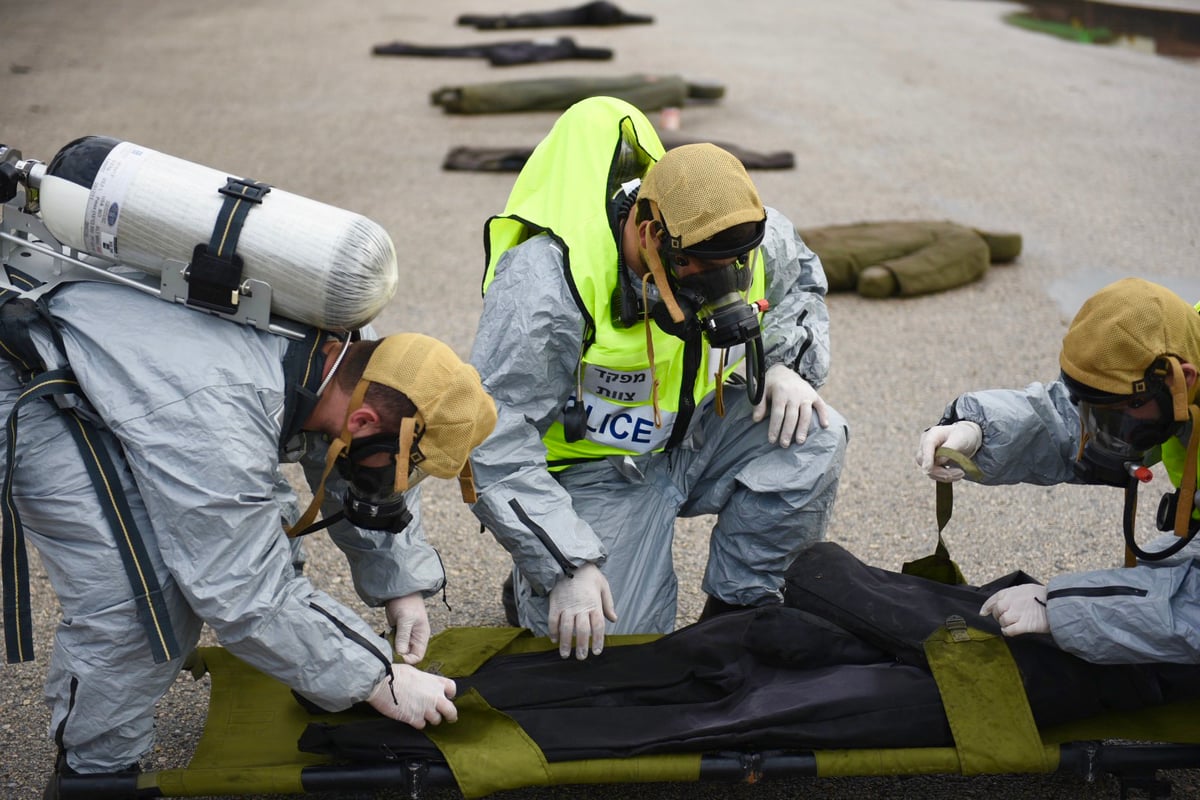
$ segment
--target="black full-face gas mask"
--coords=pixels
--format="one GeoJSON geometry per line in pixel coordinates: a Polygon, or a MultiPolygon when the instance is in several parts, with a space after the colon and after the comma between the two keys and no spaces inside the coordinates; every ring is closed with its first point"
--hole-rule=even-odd
{"type": "Polygon", "coordinates": [[[752,284],[757,248],[765,234],[765,223],[759,222],[751,239],[730,246],[700,247],[682,250],[669,247],[670,236],[665,236],[658,252],[667,280],[666,290],[660,289],[664,296],[671,294],[683,316],[682,323],[673,319],[669,303],[660,303],[651,309],[651,316],[662,330],[685,339],[699,331],[711,347],[724,350],[741,345],[745,347],[747,392],[751,403],[757,404],[762,398],[765,361],[761,339],[760,313],[766,310],[766,300],[751,304],[744,296],[752,284]]]}
{"type": "Polygon", "coordinates": [[[1182,424],[1173,420],[1171,391],[1162,380],[1148,381],[1146,391],[1125,396],[1104,394],[1084,385],[1063,372],[1062,379],[1079,411],[1082,447],[1074,465],[1076,476],[1085,483],[1124,487],[1138,471],[1148,451],[1161,444],[1180,430],[1182,424]]]}
{"type": "MultiPolygon", "coordinates": [[[[327,464],[326,476],[332,466],[346,483],[340,511],[306,527],[299,522],[291,536],[303,536],[326,528],[344,518],[358,528],[396,533],[402,532],[413,520],[405,498],[406,491],[419,483],[427,474],[414,464],[421,459],[416,441],[411,445],[410,464],[406,482],[397,482],[397,459],[400,449],[398,436],[393,433],[381,433],[351,439],[348,446],[342,447],[343,439],[336,440],[330,450],[332,465],[327,464]],[[367,465],[366,460],[380,461],[379,456],[385,456],[383,464],[367,465]]],[[[318,490],[323,496],[325,485],[324,478],[318,490]]],[[[319,505],[314,498],[310,513],[319,505]]]]}
{"type": "MultiPolygon", "coordinates": [[[[404,530],[413,520],[405,502],[405,492],[396,490],[396,459],[399,449],[397,435],[388,433],[381,433],[354,439],[341,457],[334,463],[338,473],[348,483],[343,498],[342,514],[350,522],[360,528],[398,533],[404,530]],[[381,466],[366,466],[363,462],[381,454],[387,455],[387,463],[381,466]]],[[[408,487],[412,487],[425,476],[415,465],[409,470],[408,487]]],[[[415,441],[412,449],[417,453],[415,441]]]]}
{"type": "Polygon", "coordinates": [[[1148,370],[1143,391],[1128,395],[1110,395],[1086,386],[1063,372],[1062,378],[1079,413],[1081,429],[1081,445],[1074,467],[1077,478],[1086,483],[1108,485],[1125,489],[1124,533],[1129,560],[1158,561],[1177,553],[1195,537],[1200,527],[1191,517],[1193,489],[1185,487],[1162,496],[1155,521],[1158,529],[1165,532],[1174,530],[1180,538],[1158,552],[1147,552],[1136,543],[1134,535],[1138,483],[1151,481],[1151,473],[1145,463],[1147,453],[1183,431],[1187,423],[1176,420],[1172,390],[1161,377],[1148,370]],[[1184,505],[1182,523],[1178,513],[1181,500],[1184,505]]]}
{"type": "Polygon", "coordinates": [[[686,255],[670,252],[664,248],[659,254],[665,265],[674,296],[685,316],[684,323],[674,323],[664,303],[652,308],[652,316],[663,330],[678,336],[686,331],[691,320],[695,321],[690,328],[700,330],[713,348],[730,348],[761,336],[757,307],[746,302],[744,295],[751,285],[753,252],[737,254],[732,262],[724,264],[714,261],[700,271],[679,277],[677,269],[690,263],[686,255]]]}
{"type": "MultiPolygon", "coordinates": [[[[766,300],[751,304],[744,296],[752,284],[757,250],[765,234],[765,220],[754,225],[750,234],[732,242],[718,237],[691,248],[671,247],[672,236],[665,230],[659,247],[647,254],[648,270],[661,297],[649,310],[649,315],[661,330],[688,342],[700,333],[712,348],[723,349],[745,345],[747,390],[753,404],[761,400],[765,370],[759,314],[766,309],[766,300]]],[[[624,325],[632,324],[636,320],[634,304],[618,302],[614,309],[620,308],[624,325]]],[[[623,285],[627,299],[632,288],[623,285]]],[[[622,275],[622,282],[629,280],[627,275],[622,275]]]]}

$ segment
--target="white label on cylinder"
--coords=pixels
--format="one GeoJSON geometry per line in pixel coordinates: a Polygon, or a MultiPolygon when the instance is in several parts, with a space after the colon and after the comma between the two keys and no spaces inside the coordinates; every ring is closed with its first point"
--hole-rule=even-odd
{"type": "Polygon", "coordinates": [[[121,142],[110,151],[98,171],[89,194],[83,224],[83,237],[84,249],[88,252],[114,259],[119,258],[118,231],[121,211],[127,192],[148,154],[154,152],[130,142],[121,142]]]}

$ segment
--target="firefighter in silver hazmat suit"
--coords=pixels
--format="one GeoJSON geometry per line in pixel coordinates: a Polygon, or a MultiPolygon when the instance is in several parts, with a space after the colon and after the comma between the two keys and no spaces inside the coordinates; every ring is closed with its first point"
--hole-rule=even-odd
{"type": "MultiPolygon", "coordinates": [[[[1165,495],[1157,522],[1164,534],[1143,546],[1136,544],[1131,521],[1126,523],[1127,567],[1066,574],[1052,578],[1046,586],[1031,584],[1005,589],[988,599],[980,613],[995,615],[1006,635],[1049,632],[1062,649],[1096,663],[1174,662],[1200,664],[1200,542],[1193,538],[1200,527],[1196,481],[1200,420],[1197,393],[1200,388],[1200,310],[1160,285],[1129,277],[1105,287],[1086,301],[1069,327],[1062,344],[1059,381],[1031,384],[1022,390],[991,390],[966,393],[949,404],[940,423],[921,435],[917,465],[934,480],[954,482],[965,475],[952,459],[936,453],[943,446],[973,458],[987,484],[1031,484],[1086,483],[1126,488],[1149,476],[1148,467],[1161,462],[1177,492],[1165,495]]],[[[1134,508],[1127,498],[1126,519],[1132,519],[1134,508]]]]}
{"type": "Polygon", "coordinates": [[[601,652],[606,632],[668,632],[675,625],[677,586],[670,548],[677,516],[715,515],[703,588],[709,597],[706,613],[779,601],[784,572],[804,546],[824,538],[849,435],[844,419],[816,393],[828,375],[830,350],[825,278],[819,260],[780,213],[764,207],[744,168],[732,155],[709,143],[666,151],[642,112],[620,99],[597,97],[579,102],[564,113],[522,169],[503,215],[489,220],[484,305],[471,356],[498,408],[497,429],[471,456],[480,494],[472,510],[512,555],[518,623],[557,641],[562,657],[601,652]],[[746,387],[725,385],[744,353],[751,383],[761,390],[753,401],[746,387]],[[737,333],[722,336],[722,313],[740,321],[737,333]]]}
{"type": "MultiPolygon", "coordinates": [[[[394,661],[392,647],[355,613],[295,573],[285,526],[295,521],[295,498],[279,470],[281,444],[303,430],[323,435],[330,443],[323,478],[336,467],[354,489],[416,504],[415,482],[423,473],[450,478],[465,466],[467,451],[490,431],[496,414],[474,370],[438,341],[412,333],[347,344],[314,330],[311,361],[316,391],[289,432],[281,429],[299,389],[286,383],[283,364],[293,340],[206,315],[112,284],[79,283],[62,286],[47,300],[62,341],[61,353],[44,323],[31,325],[32,340],[48,370],[68,362],[82,391],[74,410],[98,428],[102,447],[118,467],[120,486],[147,549],[149,564],[180,648],[177,656],[157,663],[112,532],[98,508],[97,490],[67,429],[71,418],[44,401],[20,406],[12,491],[28,541],[35,545],[62,606],[45,692],[51,711],[50,731],[61,751],[57,772],[112,772],[133,768],[152,745],[155,702],[167,691],[206,622],[226,649],[326,709],[339,711],[365,699],[380,712],[418,727],[456,718],[453,682],[394,661]]],[[[440,586],[441,576],[431,577],[417,517],[402,536],[343,524],[335,537],[349,557],[356,587],[369,606],[407,597],[410,605],[388,613],[392,625],[413,624],[412,604],[440,586]],[[406,569],[405,558],[417,554],[416,574],[406,569]]],[[[0,412],[7,417],[22,390],[14,365],[0,359],[0,412]]],[[[314,508],[328,487],[315,490],[314,508]]]]}

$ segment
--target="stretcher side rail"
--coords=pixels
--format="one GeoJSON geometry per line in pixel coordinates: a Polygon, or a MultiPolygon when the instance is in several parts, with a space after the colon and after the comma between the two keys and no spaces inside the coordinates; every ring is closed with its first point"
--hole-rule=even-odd
{"type": "MultiPolygon", "coordinates": [[[[1088,741],[1059,744],[1059,773],[1069,773],[1091,782],[1110,774],[1122,783],[1122,797],[1126,783],[1140,787],[1163,770],[1200,768],[1200,745],[1129,743],[1088,741]]],[[[338,765],[334,764],[304,767],[300,771],[301,793],[374,791],[399,788],[415,800],[431,789],[457,789],[453,774],[445,761],[411,759],[389,764],[338,765]]],[[[801,778],[840,777],[877,777],[895,775],[895,771],[863,772],[841,775],[822,774],[818,767],[823,751],[778,751],[754,753],[711,753],[702,755],[699,782],[756,784],[801,778]]],[[[136,774],[64,776],[60,795],[63,800],[119,800],[195,796],[186,794],[165,794],[155,781],[157,772],[136,774]]],[[[958,762],[953,748],[924,748],[925,753],[909,752],[924,759],[905,773],[912,775],[960,774],[948,765],[958,762]]]]}

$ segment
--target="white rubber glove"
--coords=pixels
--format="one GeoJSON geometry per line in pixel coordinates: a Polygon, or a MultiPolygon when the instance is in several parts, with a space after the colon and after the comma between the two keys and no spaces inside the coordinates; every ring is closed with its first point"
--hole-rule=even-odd
{"type": "Polygon", "coordinates": [[[612,594],[607,580],[596,564],[588,563],[574,570],[573,575],[564,575],[551,590],[549,597],[548,633],[551,640],[558,644],[560,657],[568,658],[574,641],[576,659],[585,660],[590,646],[592,653],[598,655],[603,651],[606,621],[617,622],[612,594]]]}
{"type": "Polygon", "coordinates": [[[456,685],[452,680],[418,670],[408,664],[393,664],[390,673],[376,686],[367,701],[375,710],[389,718],[406,723],[417,729],[423,729],[427,723],[435,725],[443,721],[456,722],[458,717],[457,710],[452,701],[456,693],[456,685]]]}
{"type": "Polygon", "coordinates": [[[814,410],[822,428],[828,428],[828,407],[813,386],[784,364],[775,364],[768,369],[764,378],[764,389],[762,400],[755,406],[752,417],[754,423],[763,420],[769,404],[771,412],[768,430],[768,441],[772,443],[778,442],[781,447],[788,447],[794,440],[797,445],[805,442],[814,410]]]}
{"type": "Polygon", "coordinates": [[[1049,633],[1050,629],[1046,607],[1047,587],[1036,584],[1023,584],[1001,590],[992,595],[983,605],[980,610],[981,615],[992,615],[1000,624],[1002,633],[1009,637],[1030,633],[1049,633]]]}
{"type": "Polygon", "coordinates": [[[406,663],[415,664],[424,658],[431,633],[430,625],[424,600],[421,594],[417,592],[401,597],[388,600],[385,605],[385,614],[389,628],[395,632],[394,640],[395,654],[406,663]]]}
{"type": "Polygon", "coordinates": [[[943,447],[956,451],[969,458],[976,453],[982,444],[982,429],[976,422],[961,420],[948,425],[934,426],[925,431],[920,438],[916,461],[921,470],[929,477],[940,482],[956,482],[964,477],[964,470],[944,458],[939,459],[934,455],[937,449],[943,447]]]}

